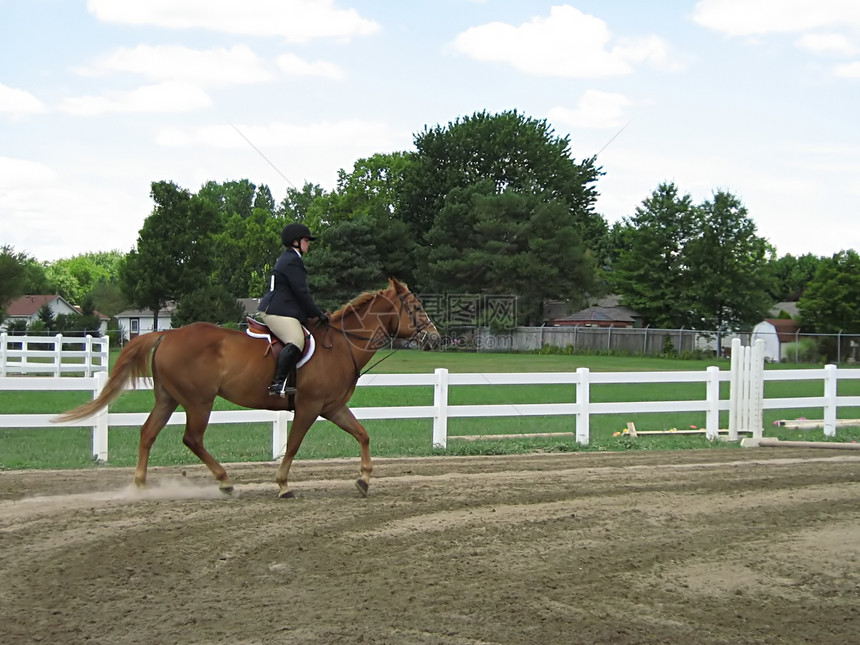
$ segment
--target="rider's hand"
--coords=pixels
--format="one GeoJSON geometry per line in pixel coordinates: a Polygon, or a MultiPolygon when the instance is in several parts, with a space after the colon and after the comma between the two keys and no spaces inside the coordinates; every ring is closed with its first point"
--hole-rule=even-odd
{"type": "Polygon", "coordinates": [[[329,322],[329,315],[326,313],[322,313],[319,317],[320,324],[321,323],[327,325],[329,322]]]}

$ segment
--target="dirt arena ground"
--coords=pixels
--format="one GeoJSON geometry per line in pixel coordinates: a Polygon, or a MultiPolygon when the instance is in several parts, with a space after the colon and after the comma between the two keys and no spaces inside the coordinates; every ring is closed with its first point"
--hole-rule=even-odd
{"type": "Polygon", "coordinates": [[[407,643],[430,644],[681,643],[685,644],[802,643],[845,645],[860,642],[860,453],[849,451],[756,449],[396,460],[377,460],[370,497],[362,499],[354,487],[358,461],[297,462],[292,472],[296,500],[277,500],[273,464],[234,465],[229,469],[238,487],[233,498],[222,495],[201,466],[152,469],[145,494],[130,489],[131,470],[108,468],[80,471],[0,472],[0,643],[202,644],[207,643],[407,643]]]}

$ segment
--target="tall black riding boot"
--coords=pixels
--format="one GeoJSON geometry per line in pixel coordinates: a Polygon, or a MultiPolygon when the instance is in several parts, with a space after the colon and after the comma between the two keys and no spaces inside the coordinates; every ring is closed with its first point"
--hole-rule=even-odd
{"type": "Polygon", "coordinates": [[[287,343],[280,353],[278,357],[275,375],[273,380],[269,388],[269,395],[274,396],[285,397],[286,395],[295,393],[295,388],[285,386],[286,379],[290,372],[295,366],[302,352],[297,346],[291,343],[287,343]]]}

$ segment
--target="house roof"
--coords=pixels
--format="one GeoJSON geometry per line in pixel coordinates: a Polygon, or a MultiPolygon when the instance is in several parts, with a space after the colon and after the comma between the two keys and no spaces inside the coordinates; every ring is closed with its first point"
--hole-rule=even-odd
{"type": "MultiPolygon", "coordinates": [[[[36,314],[42,306],[58,300],[64,303],[79,314],[83,313],[81,308],[68,302],[61,296],[57,294],[51,295],[25,295],[11,302],[6,311],[7,317],[30,317],[36,314]]],[[[110,317],[94,310],[94,314],[101,320],[110,320],[110,317]]]]}
{"type": "Polygon", "coordinates": [[[610,307],[592,306],[565,317],[557,319],[557,322],[565,321],[568,322],[618,322],[633,323],[635,312],[627,307],[610,307]]]}
{"type": "MultiPolygon", "coordinates": [[[[126,318],[149,317],[153,317],[153,311],[150,309],[128,309],[114,315],[117,319],[121,317],[126,318]]],[[[168,302],[163,308],[159,310],[159,317],[171,315],[175,310],[177,305],[173,302],[168,302]]]]}
{"type": "Polygon", "coordinates": [[[51,295],[24,295],[12,301],[7,308],[6,312],[7,316],[31,316],[37,313],[41,307],[58,299],[66,303],[69,307],[74,309],[74,307],[57,294],[51,295]]]}

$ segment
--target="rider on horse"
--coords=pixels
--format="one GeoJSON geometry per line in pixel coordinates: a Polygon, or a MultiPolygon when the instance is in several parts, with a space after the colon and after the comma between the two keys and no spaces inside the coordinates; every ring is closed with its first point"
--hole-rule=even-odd
{"type": "Polygon", "coordinates": [[[264,321],[275,335],[286,344],[279,355],[274,378],[269,388],[269,395],[282,397],[295,392],[295,388],[286,387],[287,376],[295,366],[304,349],[305,339],[303,328],[309,318],[319,318],[324,324],[329,318],[314,301],[307,287],[307,274],[302,257],[307,252],[310,242],[316,239],[307,226],[301,223],[290,223],[282,230],[281,241],[286,248],[276,262],[271,276],[270,289],[262,299],[258,308],[264,321]]]}

